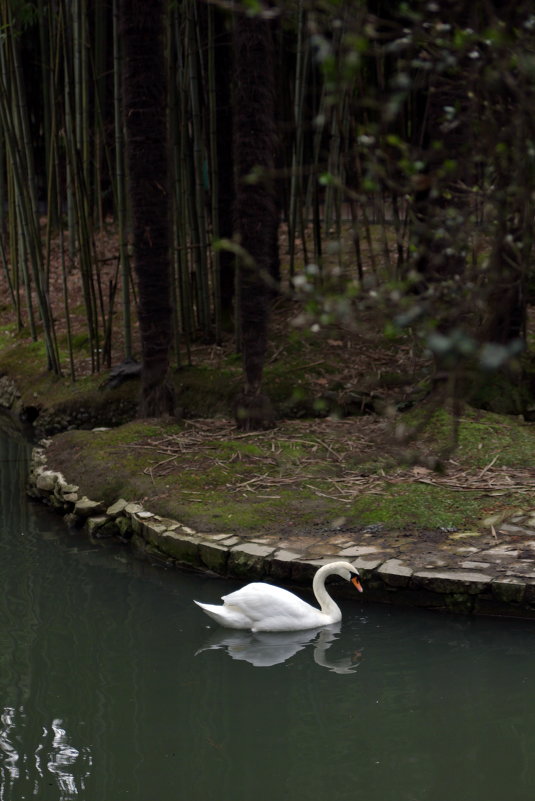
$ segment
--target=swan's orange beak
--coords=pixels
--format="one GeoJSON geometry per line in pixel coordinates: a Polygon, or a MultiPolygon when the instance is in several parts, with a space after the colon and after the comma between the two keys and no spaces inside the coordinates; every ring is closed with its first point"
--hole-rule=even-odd
{"type": "Polygon", "coordinates": [[[359,592],[363,592],[363,589],[357,577],[353,577],[351,580],[351,581],[359,592]]]}

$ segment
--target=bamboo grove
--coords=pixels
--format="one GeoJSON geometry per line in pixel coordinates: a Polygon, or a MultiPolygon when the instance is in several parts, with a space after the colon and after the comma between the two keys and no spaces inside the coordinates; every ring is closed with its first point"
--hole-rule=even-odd
{"type": "MultiPolygon", "coordinates": [[[[272,209],[257,225],[269,229],[262,247],[269,251],[269,291],[293,292],[306,301],[306,321],[357,318],[359,303],[375,300],[395,326],[420,328],[437,359],[479,358],[488,365],[505,361],[525,337],[532,259],[535,152],[535,19],[529,2],[423,2],[390,4],[375,0],[281,0],[279,4],[173,1],[166,6],[164,53],[166,74],[173,356],[176,365],[189,362],[194,340],[219,342],[234,327],[238,347],[249,334],[232,318],[236,308],[249,302],[258,287],[236,293],[235,262],[246,257],[236,233],[236,215],[247,211],[248,199],[240,201],[240,186],[266,184],[272,209]],[[273,151],[269,170],[254,166],[237,180],[234,159],[239,142],[247,148],[247,129],[238,131],[243,76],[237,20],[261,20],[269,27],[273,56],[259,70],[274,88],[273,151]],[[278,232],[285,245],[278,254],[278,232]]],[[[49,370],[76,378],[73,344],[84,333],[94,373],[112,364],[113,344],[120,340],[124,360],[139,352],[135,314],[139,289],[131,269],[131,209],[126,166],[123,78],[125,53],[119,25],[119,0],[1,1],[0,80],[0,203],[4,211],[0,243],[1,270],[19,327],[45,342],[49,370]],[[73,306],[73,286],[82,291],[83,316],[73,306]],[[99,244],[103,236],[113,238],[114,248],[103,255],[99,244]],[[60,316],[66,323],[60,340],[55,322],[60,316]],[[51,281],[62,285],[52,301],[51,281]]]]}

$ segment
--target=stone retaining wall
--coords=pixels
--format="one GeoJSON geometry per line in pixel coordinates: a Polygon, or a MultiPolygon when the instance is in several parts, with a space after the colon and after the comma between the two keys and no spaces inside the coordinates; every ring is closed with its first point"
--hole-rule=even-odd
{"type": "MultiPolygon", "coordinates": [[[[100,502],[80,495],[79,488],[69,483],[61,474],[46,467],[46,441],[33,450],[28,486],[29,495],[45,503],[62,515],[69,526],[85,529],[91,538],[115,537],[171,565],[183,566],[248,580],[263,578],[285,584],[309,584],[318,566],[334,559],[348,559],[357,567],[363,579],[365,601],[400,604],[467,614],[485,614],[535,618],[535,564],[531,564],[532,574],[524,567],[524,575],[515,575],[506,545],[501,553],[503,558],[492,559],[490,553],[498,548],[483,551],[491,561],[458,561],[462,552],[478,550],[464,546],[458,548],[457,560],[447,565],[435,557],[395,558],[376,546],[347,540],[347,535],[338,534],[329,537],[288,539],[278,536],[242,536],[199,532],[176,521],[161,517],[137,504],[121,498],[107,508],[100,502]]],[[[340,591],[355,598],[352,587],[340,591]]]]}

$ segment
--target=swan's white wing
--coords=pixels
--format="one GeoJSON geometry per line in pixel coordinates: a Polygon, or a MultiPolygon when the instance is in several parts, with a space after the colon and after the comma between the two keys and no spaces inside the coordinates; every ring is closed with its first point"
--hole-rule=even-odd
{"type": "Polygon", "coordinates": [[[303,614],[310,610],[316,610],[296,595],[282,588],[264,583],[259,582],[249,584],[236,591],[222,597],[225,606],[246,610],[248,616],[255,620],[263,617],[268,613],[303,614]]]}
{"type": "Polygon", "coordinates": [[[223,597],[225,607],[240,612],[252,621],[251,627],[252,631],[293,631],[321,626],[325,624],[324,616],[321,611],[313,607],[294,594],[282,588],[259,582],[249,584],[242,588],[223,597]]]}

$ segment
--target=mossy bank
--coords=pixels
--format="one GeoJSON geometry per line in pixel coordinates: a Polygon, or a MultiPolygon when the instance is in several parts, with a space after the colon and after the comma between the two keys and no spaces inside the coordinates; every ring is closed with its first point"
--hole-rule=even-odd
{"type": "Polygon", "coordinates": [[[400,532],[374,530],[297,533],[291,530],[266,535],[244,530],[233,533],[200,531],[175,520],[158,515],[139,504],[120,498],[110,505],[81,495],[79,486],[67,482],[62,474],[48,468],[46,447],[34,449],[29,481],[29,492],[62,513],[70,526],[84,527],[91,538],[114,537],[167,563],[248,579],[261,578],[288,584],[309,583],[319,565],[337,558],[350,559],[363,577],[367,600],[385,603],[399,603],[465,614],[487,614],[535,618],[535,509],[517,513],[512,522],[501,521],[499,528],[500,543],[493,528],[492,535],[477,531],[458,532],[431,538],[400,532]]]}

